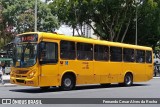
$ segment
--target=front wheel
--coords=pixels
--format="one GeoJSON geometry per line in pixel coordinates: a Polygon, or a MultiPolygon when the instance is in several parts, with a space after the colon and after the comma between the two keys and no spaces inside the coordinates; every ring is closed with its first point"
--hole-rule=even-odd
{"type": "Polygon", "coordinates": [[[64,75],[64,78],[63,76],[60,88],[61,90],[68,91],[74,88],[75,86],[75,80],[73,76],[69,75],[64,75]]]}
{"type": "Polygon", "coordinates": [[[133,78],[132,74],[129,73],[125,75],[124,81],[124,85],[127,86],[131,86],[133,83],[133,78]]]}

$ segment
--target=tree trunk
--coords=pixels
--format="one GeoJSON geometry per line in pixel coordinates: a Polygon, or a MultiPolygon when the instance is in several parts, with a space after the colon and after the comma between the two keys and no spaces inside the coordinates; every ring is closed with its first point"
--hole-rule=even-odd
{"type": "Polygon", "coordinates": [[[128,24],[127,22],[127,26],[123,35],[121,40],[121,44],[123,42],[127,32],[130,24],[131,19],[130,17],[128,24]]]}

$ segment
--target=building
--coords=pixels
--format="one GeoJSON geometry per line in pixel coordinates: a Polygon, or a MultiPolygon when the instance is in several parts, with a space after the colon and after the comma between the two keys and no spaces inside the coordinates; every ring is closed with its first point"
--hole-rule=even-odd
{"type": "MultiPolygon", "coordinates": [[[[88,38],[99,39],[99,37],[94,34],[94,31],[89,25],[85,24],[82,26],[83,35],[88,38]]],[[[92,24],[94,24],[93,22],[92,24]]]]}

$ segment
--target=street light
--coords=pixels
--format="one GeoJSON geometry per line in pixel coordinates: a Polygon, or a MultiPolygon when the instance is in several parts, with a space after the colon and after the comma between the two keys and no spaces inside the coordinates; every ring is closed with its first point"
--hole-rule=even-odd
{"type": "Polygon", "coordinates": [[[34,31],[37,32],[37,0],[35,0],[35,22],[34,31]]]}

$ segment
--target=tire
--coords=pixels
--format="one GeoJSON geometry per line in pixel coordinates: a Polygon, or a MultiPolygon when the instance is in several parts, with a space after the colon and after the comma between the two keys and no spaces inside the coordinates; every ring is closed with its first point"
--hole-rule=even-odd
{"type": "Polygon", "coordinates": [[[66,91],[72,90],[75,86],[75,78],[71,75],[64,75],[62,79],[61,85],[60,88],[61,90],[66,91]]]}
{"type": "Polygon", "coordinates": [[[124,78],[124,82],[123,83],[119,83],[119,86],[131,86],[133,83],[133,78],[132,74],[128,73],[127,73],[124,78]]]}
{"type": "Polygon", "coordinates": [[[51,87],[47,86],[43,86],[45,87],[40,87],[41,90],[47,90],[51,87]]]}
{"type": "Polygon", "coordinates": [[[127,73],[124,78],[124,86],[131,86],[133,83],[133,78],[132,74],[128,73],[127,73]]]}

